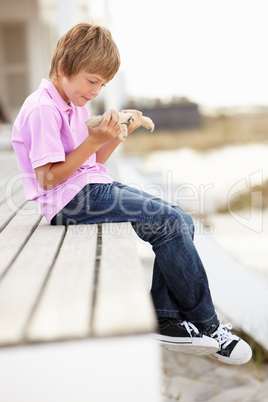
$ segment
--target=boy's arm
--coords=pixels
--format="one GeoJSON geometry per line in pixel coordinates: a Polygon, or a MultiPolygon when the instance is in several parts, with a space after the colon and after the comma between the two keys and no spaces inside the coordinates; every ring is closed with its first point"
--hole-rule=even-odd
{"type": "Polygon", "coordinates": [[[103,164],[107,161],[113,152],[118,146],[121,142],[118,138],[116,138],[102,145],[96,152],[96,162],[103,164]]]}
{"type": "Polygon", "coordinates": [[[94,128],[88,128],[89,134],[87,138],[75,149],[67,155],[64,162],[49,163],[34,169],[39,185],[46,190],[49,190],[57,186],[65,181],[80,168],[80,167],[90,156],[96,152],[104,145],[114,141],[121,131],[121,126],[119,121],[117,112],[112,111],[111,115],[109,112],[105,113],[104,118],[101,124],[94,128]]]}
{"type": "MultiPolygon", "coordinates": [[[[113,152],[121,142],[118,138],[116,138],[104,144],[100,147],[96,153],[96,160],[97,162],[102,164],[106,162],[113,152]]],[[[136,129],[141,126],[141,122],[142,112],[135,110],[122,110],[122,112],[127,113],[131,113],[135,116],[135,120],[128,128],[128,134],[129,134],[136,129]]]]}

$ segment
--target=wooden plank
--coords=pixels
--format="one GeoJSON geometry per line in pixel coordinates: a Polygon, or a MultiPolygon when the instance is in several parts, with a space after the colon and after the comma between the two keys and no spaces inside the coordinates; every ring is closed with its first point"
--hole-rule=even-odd
{"type": "MultiPolygon", "coordinates": [[[[24,189],[23,188],[22,182],[18,173],[16,173],[16,174],[12,176],[8,176],[8,179],[7,179],[5,184],[0,188],[0,205],[6,201],[6,200],[12,198],[18,192],[24,189]]],[[[12,202],[9,203],[12,205],[12,202]]]]}
{"type": "Polygon", "coordinates": [[[45,341],[75,338],[82,338],[90,335],[90,326],[95,268],[95,260],[97,240],[97,225],[79,225],[69,227],[59,254],[41,298],[40,302],[37,306],[27,332],[27,338],[31,341],[45,341]]]}
{"type": "Polygon", "coordinates": [[[125,222],[126,223],[102,224],[102,252],[100,268],[98,279],[97,293],[93,321],[93,332],[96,336],[119,335],[125,334],[149,332],[153,331],[156,325],[156,321],[153,306],[143,275],[142,268],[137,253],[135,236],[131,223],[125,222]]]}
{"type": "MultiPolygon", "coordinates": [[[[0,167],[1,171],[5,169],[5,168],[10,169],[11,166],[17,166],[15,153],[12,151],[8,151],[4,152],[1,152],[0,165],[0,167]]],[[[0,174],[1,176],[1,172],[0,174]]]]}
{"type": "Polygon", "coordinates": [[[22,186],[22,183],[18,173],[14,172],[8,172],[6,178],[1,180],[0,183],[0,204],[9,196],[11,192],[14,193],[19,190],[22,186]]]}
{"type": "Polygon", "coordinates": [[[197,234],[195,240],[197,249],[201,257],[207,272],[212,296],[216,309],[232,322],[237,328],[241,329],[248,334],[259,343],[268,351],[268,340],[267,336],[268,332],[268,279],[264,275],[248,266],[243,265],[217,243],[211,235],[197,234]]]}
{"type": "Polygon", "coordinates": [[[44,217],[41,222],[18,257],[0,283],[0,344],[12,344],[24,341],[24,332],[27,321],[28,321],[57,253],[66,229],[62,226],[49,226],[45,221],[44,217]]]}
{"type": "Polygon", "coordinates": [[[0,164],[0,186],[1,188],[2,184],[7,182],[9,177],[10,177],[15,174],[18,170],[18,166],[16,160],[15,154],[13,153],[7,152],[5,153],[1,153],[0,164]]]}
{"type": "Polygon", "coordinates": [[[20,185],[21,187],[21,181],[16,160],[16,158],[13,152],[8,152],[6,153],[1,153],[0,164],[0,202],[1,204],[4,200],[6,196],[6,188],[11,188],[10,184],[12,181],[12,191],[16,190],[20,185]]]}
{"type": "Polygon", "coordinates": [[[16,257],[20,252],[33,232],[36,228],[41,218],[40,214],[37,211],[37,202],[28,202],[23,206],[0,234],[0,277],[2,276],[16,257]]]}
{"type": "Polygon", "coordinates": [[[5,200],[0,206],[0,233],[8,223],[15,215],[18,211],[23,205],[26,201],[24,193],[22,187],[19,190],[6,199],[5,200]]]}
{"type": "Polygon", "coordinates": [[[16,213],[18,209],[22,207],[26,200],[24,194],[21,178],[18,169],[16,158],[14,152],[1,153],[0,164],[0,233],[9,221],[16,213]]]}

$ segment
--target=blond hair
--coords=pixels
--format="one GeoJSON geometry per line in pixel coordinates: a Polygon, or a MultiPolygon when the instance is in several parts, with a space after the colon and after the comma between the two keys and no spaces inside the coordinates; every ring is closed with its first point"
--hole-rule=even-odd
{"type": "Polygon", "coordinates": [[[58,42],[52,58],[50,73],[49,75],[50,79],[59,77],[59,68],[68,78],[78,73],[82,70],[101,75],[107,82],[111,80],[119,69],[120,63],[120,57],[118,49],[112,37],[110,32],[107,28],[96,25],[92,25],[87,23],[79,23],[70,29],[58,42]]]}

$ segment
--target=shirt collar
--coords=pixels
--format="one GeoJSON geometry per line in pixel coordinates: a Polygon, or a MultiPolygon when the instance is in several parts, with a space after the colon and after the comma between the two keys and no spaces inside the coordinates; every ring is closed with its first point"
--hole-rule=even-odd
{"type": "Polygon", "coordinates": [[[40,86],[41,88],[45,88],[53,100],[54,100],[61,111],[62,112],[73,110],[73,105],[71,101],[70,104],[70,105],[66,103],[59,93],[54,85],[51,81],[46,79],[42,79],[40,86]]]}

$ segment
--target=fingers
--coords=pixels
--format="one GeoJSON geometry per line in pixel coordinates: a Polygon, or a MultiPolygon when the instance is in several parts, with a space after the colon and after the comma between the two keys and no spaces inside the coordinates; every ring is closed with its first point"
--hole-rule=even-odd
{"type": "Polygon", "coordinates": [[[111,126],[115,129],[120,129],[121,131],[120,117],[119,113],[112,109],[111,112],[111,117],[110,122],[111,126]]]}
{"type": "Polygon", "coordinates": [[[117,125],[119,123],[120,125],[120,120],[119,113],[112,109],[111,112],[105,112],[103,116],[102,125],[104,126],[108,126],[113,127],[117,125]]]}
{"type": "Polygon", "coordinates": [[[109,123],[111,118],[111,114],[110,112],[106,112],[103,114],[103,118],[101,124],[103,128],[108,126],[109,123]]]}
{"type": "Polygon", "coordinates": [[[132,109],[128,109],[130,110],[121,110],[122,113],[132,113],[134,116],[135,120],[138,120],[136,121],[141,122],[142,114],[142,112],[138,110],[132,109]]]}
{"type": "Polygon", "coordinates": [[[142,112],[134,109],[129,109],[131,110],[122,110],[123,113],[130,113],[134,116],[134,120],[130,126],[128,128],[128,134],[129,134],[133,131],[140,127],[141,125],[142,116],[142,112]]]}
{"type": "Polygon", "coordinates": [[[122,129],[120,122],[120,114],[113,109],[112,108],[111,112],[106,112],[104,113],[102,123],[100,124],[100,128],[106,131],[112,136],[110,137],[114,137],[118,136],[121,133],[122,129]]]}
{"type": "Polygon", "coordinates": [[[115,136],[117,136],[121,133],[122,129],[121,123],[120,120],[120,114],[113,109],[111,111],[111,115],[110,122],[109,124],[114,132],[115,136]]]}

